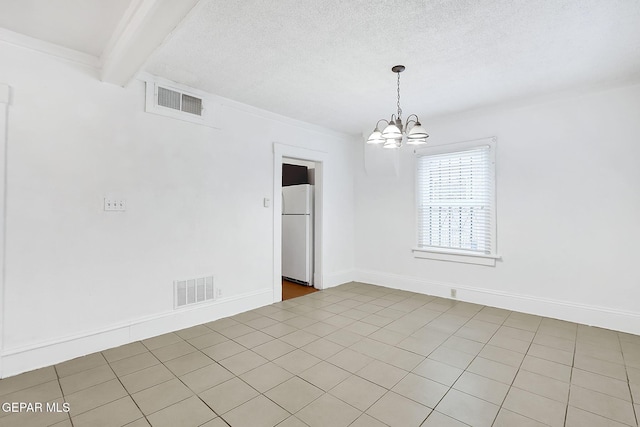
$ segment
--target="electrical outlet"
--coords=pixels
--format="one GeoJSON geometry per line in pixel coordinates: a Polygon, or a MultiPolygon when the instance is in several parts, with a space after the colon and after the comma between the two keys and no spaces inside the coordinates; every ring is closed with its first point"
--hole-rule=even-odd
{"type": "Polygon", "coordinates": [[[218,288],[217,290],[216,288],[216,297],[218,298],[222,296],[222,289],[218,288]]]}
{"type": "Polygon", "coordinates": [[[126,200],[122,199],[118,199],[104,198],[104,211],[119,211],[123,212],[126,211],[126,200]]]}
{"type": "Polygon", "coordinates": [[[455,299],[457,296],[457,290],[452,288],[450,291],[450,295],[452,299],[455,299]]]}

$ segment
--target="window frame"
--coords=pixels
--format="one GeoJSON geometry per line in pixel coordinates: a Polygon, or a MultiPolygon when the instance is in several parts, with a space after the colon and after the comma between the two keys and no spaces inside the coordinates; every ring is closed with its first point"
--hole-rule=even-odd
{"type": "Polygon", "coordinates": [[[496,172],[496,153],[497,137],[491,137],[474,140],[435,145],[414,150],[414,165],[415,180],[414,195],[414,227],[415,239],[412,253],[415,258],[455,262],[489,266],[495,266],[497,260],[501,258],[497,252],[497,215],[496,172]],[[425,156],[466,151],[481,146],[490,146],[489,157],[490,161],[489,170],[492,180],[493,189],[492,200],[490,236],[491,242],[491,254],[452,248],[430,247],[418,247],[419,223],[419,190],[420,186],[418,169],[419,165],[419,158],[425,156]]]}

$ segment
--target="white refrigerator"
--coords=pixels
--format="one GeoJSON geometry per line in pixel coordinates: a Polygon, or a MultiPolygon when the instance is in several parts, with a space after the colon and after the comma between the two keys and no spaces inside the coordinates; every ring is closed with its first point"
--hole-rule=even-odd
{"type": "Polygon", "coordinates": [[[313,287],[313,185],[307,184],[300,185],[287,186],[282,188],[282,276],[288,280],[313,287]]]}

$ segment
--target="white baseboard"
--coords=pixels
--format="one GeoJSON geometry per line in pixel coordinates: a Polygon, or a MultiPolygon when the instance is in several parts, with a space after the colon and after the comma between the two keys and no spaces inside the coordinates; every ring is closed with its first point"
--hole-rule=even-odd
{"type": "Polygon", "coordinates": [[[326,274],[323,281],[323,289],[326,289],[350,282],[354,280],[354,270],[345,270],[334,273],[326,274]]]}
{"type": "Polygon", "coordinates": [[[570,302],[510,293],[449,283],[436,282],[420,278],[368,270],[355,270],[353,279],[359,282],[367,283],[441,297],[450,298],[450,289],[457,289],[457,300],[553,318],[640,335],[640,312],[633,312],[570,302]]]}
{"type": "Polygon", "coordinates": [[[175,310],[148,317],[136,319],[126,323],[74,336],[61,338],[24,347],[5,349],[0,357],[1,367],[0,378],[3,378],[58,363],[95,352],[104,350],[159,335],[201,324],[267,305],[273,303],[273,289],[269,288],[217,300],[213,302],[192,307],[175,310]]]}

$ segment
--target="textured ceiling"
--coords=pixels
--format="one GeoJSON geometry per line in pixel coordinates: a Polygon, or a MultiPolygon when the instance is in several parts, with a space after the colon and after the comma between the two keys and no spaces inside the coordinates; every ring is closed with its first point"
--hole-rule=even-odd
{"type": "Polygon", "coordinates": [[[640,80],[640,0],[548,0],[544,1],[480,0],[421,1],[413,0],[314,0],[242,1],[203,0],[201,6],[149,60],[145,71],[229,98],[304,121],[355,134],[374,127],[376,120],[395,112],[396,78],[389,68],[398,63],[408,67],[401,77],[403,111],[427,117],[564,91],[574,91],[640,80]]]}
{"type": "Polygon", "coordinates": [[[131,0],[0,0],[0,26],[12,31],[98,57],[100,56],[131,0]]]}

